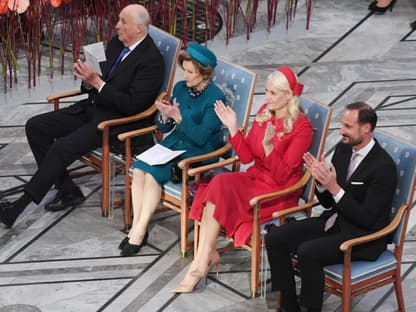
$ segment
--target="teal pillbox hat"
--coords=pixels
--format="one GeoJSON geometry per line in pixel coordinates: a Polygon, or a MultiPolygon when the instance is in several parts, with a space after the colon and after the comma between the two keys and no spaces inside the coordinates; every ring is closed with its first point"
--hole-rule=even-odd
{"type": "Polygon", "coordinates": [[[204,66],[209,66],[213,68],[217,65],[217,59],[214,53],[210,50],[204,46],[193,42],[188,44],[187,51],[188,53],[191,57],[193,59],[199,63],[204,66]]]}

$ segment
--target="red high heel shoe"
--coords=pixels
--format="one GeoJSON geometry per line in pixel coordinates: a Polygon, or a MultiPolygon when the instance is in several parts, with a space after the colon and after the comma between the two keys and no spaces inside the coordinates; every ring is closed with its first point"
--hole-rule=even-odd
{"type": "Polygon", "coordinates": [[[383,14],[388,10],[392,11],[395,4],[397,0],[392,0],[387,6],[383,7],[381,7],[377,6],[377,2],[376,0],[369,4],[369,6],[368,9],[373,12],[383,14]]]}

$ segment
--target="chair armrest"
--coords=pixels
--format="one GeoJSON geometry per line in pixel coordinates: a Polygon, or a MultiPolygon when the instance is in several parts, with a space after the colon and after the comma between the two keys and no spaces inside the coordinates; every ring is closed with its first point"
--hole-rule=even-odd
{"type": "MultiPolygon", "coordinates": [[[[157,110],[157,108],[155,104],[153,104],[153,105],[143,112],[135,115],[121,118],[107,120],[100,123],[99,123],[97,128],[102,131],[103,131],[111,126],[120,125],[130,123],[136,121],[152,116],[157,110]]],[[[166,97],[167,93],[165,92],[161,92],[155,101],[159,101],[166,97]]]]}
{"type": "Polygon", "coordinates": [[[186,167],[189,167],[190,164],[210,159],[215,157],[219,157],[230,150],[232,146],[228,143],[223,146],[209,153],[204,154],[190,157],[186,158],[182,160],[178,163],[178,167],[182,169],[186,167]]]}
{"type": "Polygon", "coordinates": [[[397,229],[403,216],[403,215],[408,207],[406,203],[400,207],[400,208],[391,222],[387,226],[380,230],[371,234],[359,237],[343,242],[339,249],[345,253],[351,253],[352,247],[366,243],[381,238],[390,234],[397,229]]]}
{"type": "Polygon", "coordinates": [[[193,168],[188,170],[187,173],[190,176],[195,176],[201,174],[201,173],[217,169],[230,165],[237,163],[239,161],[238,157],[231,157],[233,158],[228,158],[224,160],[210,164],[193,168]]]}
{"type": "Polygon", "coordinates": [[[70,90],[72,91],[68,91],[55,94],[47,96],[47,100],[48,102],[52,102],[63,98],[71,97],[79,95],[81,95],[81,91],[79,90],[70,90]]]}
{"type": "Polygon", "coordinates": [[[274,212],[272,215],[273,219],[280,219],[288,215],[298,212],[311,209],[312,208],[319,205],[319,202],[317,201],[311,201],[301,205],[274,212]]]}
{"type": "Polygon", "coordinates": [[[297,190],[305,186],[309,180],[311,176],[310,172],[306,171],[302,177],[298,182],[287,188],[276,192],[260,195],[255,197],[250,200],[250,205],[254,207],[255,206],[265,200],[271,199],[275,199],[286,195],[292,193],[297,190]]]}
{"type": "Polygon", "coordinates": [[[55,94],[47,96],[47,101],[49,102],[53,102],[54,106],[54,110],[58,110],[59,108],[60,103],[60,99],[76,96],[80,95],[82,94],[80,90],[70,90],[72,91],[68,91],[55,94]]]}
{"type": "Polygon", "coordinates": [[[132,138],[135,137],[150,133],[155,132],[153,131],[157,130],[157,126],[156,125],[152,125],[147,127],[131,131],[119,134],[118,136],[118,140],[122,141],[122,142],[132,138]]]}
{"type": "Polygon", "coordinates": [[[112,126],[125,124],[140,120],[151,116],[155,113],[157,109],[155,104],[153,104],[153,105],[143,112],[132,116],[114,119],[107,120],[100,123],[97,125],[98,130],[103,131],[107,128],[111,127],[112,126]]]}

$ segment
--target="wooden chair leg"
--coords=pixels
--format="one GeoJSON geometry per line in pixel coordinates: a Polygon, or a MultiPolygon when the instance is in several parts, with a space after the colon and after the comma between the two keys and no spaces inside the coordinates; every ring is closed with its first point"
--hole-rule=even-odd
{"type": "Polygon", "coordinates": [[[132,221],[132,214],[131,209],[132,205],[131,198],[131,190],[130,179],[126,178],[125,185],[125,195],[124,208],[125,206],[124,217],[125,231],[127,231],[130,229],[132,221]]]}
{"type": "Polygon", "coordinates": [[[396,279],[394,283],[396,298],[399,310],[397,311],[404,312],[405,312],[405,307],[403,294],[400,275],[395,277],[397,278],[396,279]]]}
{"type": "Polygon", "coordinates": [[[351,304],[351,287],[343,287],[342,300],[342,312],[350,312],[351,304]]]}
{"type": "Polygon", "coordinates": [[[110,201],[110,193],[109,195],[110,187],[110,155],[109,140],[109,136],[108,129],[103,130],[102,159],[101,165],[102,185],[102,216],[107,218],[108,214],[110,201]]]}
{"type": "Polygon", "coordinates": [[[260,251],[259,244],[255,243],[253,243],[251,257],[251,294],[253,299],[257,296],[259,285],[259,279],[260,259],[260,251]]]}
{"type": "Polygon", "coordinates": [[[181,247],[181,255],[182,257],[186,257],[187,246],[188,234],[188,218],[187,207],[182,207],[180,215],[181,217],[181,231],[180,235],[181,247]]]}

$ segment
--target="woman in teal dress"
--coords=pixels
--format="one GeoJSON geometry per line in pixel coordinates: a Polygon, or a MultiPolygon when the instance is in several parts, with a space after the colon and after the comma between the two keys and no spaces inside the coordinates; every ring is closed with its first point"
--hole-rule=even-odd
{"type": "MultiPolygon", "coordinates": [[[[211,80],[217,60],[213,52],[205,47],[195,43],[189,43],[187,50],[180,54],[178,61],[183,70],[184,80],[177,83],[174,87],[172,96],[170,101],[155,102],[158,109],[156,121],[159,130],[167,135],[159,144],[173,150],[185,150],[181,158],[189,157],[211,152],[222,145],[221,123],[214,110],[214,103],[218,100],[225,101],[225,95],[211,80]]],[[[161,186],[171,179],[171,169],[179,160],[175,159],[163,165],[150,165],[142,161],[138,161],[133,164],[132,198],[133,208],[133,219],[132,228],[127,237],[123,239],[119,246],[121,250],[121,256],[130,256],[136,254],[147,243],[148,235],[147,226],[160,200],[161,186]]]]}

